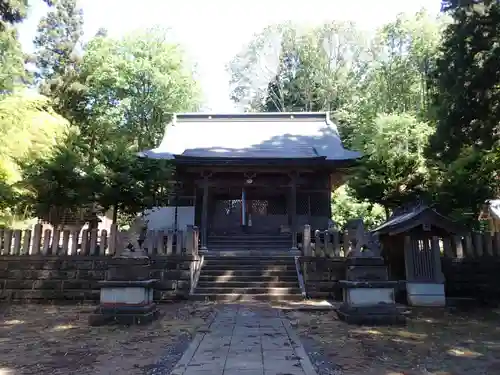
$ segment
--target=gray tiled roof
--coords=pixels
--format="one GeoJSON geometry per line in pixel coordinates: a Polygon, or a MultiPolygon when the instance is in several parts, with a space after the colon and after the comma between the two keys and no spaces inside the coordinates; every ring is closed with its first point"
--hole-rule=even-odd
{"type": "Polygon", "coordinates": [[[328,160],[349,160],[361,157],[360,153],[344,149],[336,125],[329,120],[327,113],[256,113],[234,114],[210,114],[197,113],[193,114],[177,114],[171,124],[167,126],[163,140],[157,148],[142,152],[141,156],[163,159],[171,159],[176,155],[192,157],[225,158],[321,158],[328,160]]]}

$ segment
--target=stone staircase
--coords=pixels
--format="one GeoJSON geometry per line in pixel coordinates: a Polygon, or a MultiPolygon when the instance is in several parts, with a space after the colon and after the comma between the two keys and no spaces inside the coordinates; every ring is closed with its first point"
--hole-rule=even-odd
{"type": "Polygon", "coordinates": [[[197,286],[191,297],[197,300],[212,300],[228,302],[265,301],[283,302],[290,301],[299,301],[303,299],[300,288],[296,271],[294,257],[290,256],[263,255],[257,256],[213,256],[207,255],[199,277],[197,286]]]}
{"type": "Polygon", "coordinates": [[[209,235],[208,240],[208,248],[212,251],[234,251],[232,252],[253,250],[254,251],[280,251],[289,250],[292,246],[292,238],[290,234],[276,234],[232,233],[234,234],[214,235],[209,235]]]}

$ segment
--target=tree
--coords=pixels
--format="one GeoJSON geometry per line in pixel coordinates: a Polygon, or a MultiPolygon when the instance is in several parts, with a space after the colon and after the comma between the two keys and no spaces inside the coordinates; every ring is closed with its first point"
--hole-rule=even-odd
{"type": "Polygon", "coordinates": [[[81,81],[86,83],[88,90],[86,95],[92,99],[92,120],[89,124],[94,123],[93,129],[107,124],[124,136],[140,150],[155,147],[163,136],[165,125],[171,117],[172,113],[196,110],[199,103],[199,89],[192,72],[187,65],[183,52],[178,45],[168,42],[168,35],[164,30],[157,28],[131,33],[120,39],[97,37],[88,44],[81,68],[81,81]]]}
{"type": "Polygon", "coordinates": [[[41,19],[37,30],[37,34],[34,40],[34,44],[37,49],[35,55],[35,62],[38,69],[37,75],[38,79],[43,81],[42,92],[50,93],[50,87],[60,84],[59,80],[71,71],[76,69],[76,65],[78,61],[77,48],[79,40],[83,34],[83,14],[82,9],[78,8],[76,0],[58,0],[53,10],[49,11],[47,15],[41,19]]]}
{"type": "MultiPolygon", "coordinates": [[[[18,23],[22,21],[26,18],[27,14],[28,6],[28,0],[0,0],[0,32],[4,31],[7,23],[10,24],[18,23]]],[[[49,6],[54,4],[52,0],[44,0],[49,6]]]]}
{"type": "Polygon", "coordinates": [[[420,122],[414,117],[407,115],[380,115],[376,120],[374,125],[369,131],[365,130],[362,148],[366,156],[361,165],[355,172],[349,183],[356,197],[361,200],[379,204],[386,209],[386,213],[403,204],[413,201],[418,198],[426,197],[428,174],[423,153],[429,136],[433,130],[428,124],[420,122]]]}
{"type": "Polygon", "coordinates": [[[335,190],[335,191],[332,195],[332,220],[342,228],[349,220],[362,218],[367,229],[372,229],[381,224],[386,218],[384,208],[378,204],[374,204],[368,201],[361,201],[355,198],[351,188],[347,185],[344,185],[335,190]]]}
{"type": "Polygon", "coordinates": [[[25,58],[21,45],[17,38],[17,32],[13,27],[8,26],[1,31],[0,32],[0,95],[12,92],[17,85],[28,79],[28,75],[24,66],[25,58]]]}
{"type": "Polygon", "coordinates": [[[353,92],[352,88],[363,74],[366,64],[361,59],[366,50],[366,41],[353,23],[343,22],[331,22],[316,28],[309,29],[290,24],[274,25],[265,29],[234,58],[228,68],[231,74],[232,99],[237,104],[248,110],[285,111],[308,111],[316,110],[336,111],[353,92]]]}
{"type": "Polygon", "coordinates": [[[0,132],[2,136],[0,140],[0,224],[7,222],[11,223],[17,212],[23,211],[24,206],[22,198],[25,192],[22,186],[17,186],[21,182],[22,172],[20,161],[29,156],[43,160],[49,158],[57,140],[63,139],[69,125],[65,119],[55,113],[50,105],[49,99],[37,94],[22,91],[3,97],[0,101],[0,132]]]}
{"type": "Polygon", "coordinates": [[[433,101],[436,110],[437,126],[436,132],[430,142],[429,157],[447,163],[457,159],[461,153],[463,147],[471,146],[485,150],[490,149],[499,140],[500,100],[500,93],[497,87],[500,82],[500,73],[497,68],[497,62],[500,57],[500,5],[494,5],[486,10],[458,9],[454,14],[455,21],[447,27],[435,68],[432,73],[432,82],[434,89],[433,101]]]}
{"type": "Polygon", "coordinates": [[[165,126],[173,112],[188,111],[197,108],[199,91],[179,46],[168,42],[167,34],[162,29],[152,29],[132,33],[120,39],[109,38],[102,30],[86,45],[81,61],[75,61],[75,69],[62,71],[55,90],[51,91],[54,105],[77,129],[70,142],[60,144],[56,155],[50,160],[35,160],[25,164],[25,178],[32,188],[38,212],[55,206],[57,213],[74,212],[91,207],[103,211],[113,207],[117,218],[118,211],[122,214],[136,214],[144,209],[165,202],[168,192],[165,186],[172,172],[168,165],[156,161],[139,159],[136,151],[154,147],[163,135],[165,126]],[[44,179],[53,183],[43,185],[44,179]],[[65,165],[58,169],[58,165],[64,161],[65,165]]]}

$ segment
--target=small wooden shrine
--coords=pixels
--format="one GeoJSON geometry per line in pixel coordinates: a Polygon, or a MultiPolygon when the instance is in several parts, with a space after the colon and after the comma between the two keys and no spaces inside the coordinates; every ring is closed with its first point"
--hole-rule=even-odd
{"type": "Polygon", "coordinates": [[[382,247],[382,254],[388,265],[390,278],[396,280],[406,280],[405,259],[405,238],[409,236],[416,244],[418,248],[425,249],[430,249],[433,237],[441,238],[462,232],[462,229],[449,218],[442,215],[432,208],[425,204],[421,203],[417,203],[397,208],[387,221],[371,232],[378,236],[382,247]]]}

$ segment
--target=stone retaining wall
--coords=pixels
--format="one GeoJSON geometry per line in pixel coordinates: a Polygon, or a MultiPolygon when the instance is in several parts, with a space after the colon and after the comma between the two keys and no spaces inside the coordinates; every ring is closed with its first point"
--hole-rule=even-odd
{"type": "MultiPolygon", "coordinates": [[[[82,256],[76,255],[38,256],[34,255],[26,256],[9,256],[0,256],[0,300],[33,301],[97,301],[99,297],[99,290],[98,281],[105,280],[108,267],[118,261],[123,265],[124,259],[117,260],[109,256],[82,256]]],[[[170,255],[168,256],[152,256],[151,261],[151,278],[160,280],[155,289],[154,299],[159,302],[171,300],[177,298],[188,298],[191,286],[193,263],[198,262],[198,257],[191,255],[170,255]]],[[[126,259],[132,265],[142,260],[126,259]]]]}
{"type": "Polygon", "coordinates": [[[330,258],[309,256],[301,256],[299,260],[302,272],[307,296],[311,298],[332,298],[340,301],[342,297],[342,290],[336,286],[338,281],[345,279],[346,265],[345,258],[343,257],[330,258]]]}

